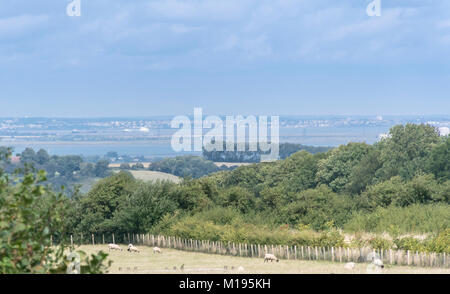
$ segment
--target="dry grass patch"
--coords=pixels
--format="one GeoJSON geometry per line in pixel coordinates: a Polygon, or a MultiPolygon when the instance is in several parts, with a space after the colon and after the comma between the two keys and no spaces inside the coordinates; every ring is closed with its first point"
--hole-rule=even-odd
{"type": "MultiPolygon", "coordinates": [[[[190,252],[162,248],[162,254],[154,254],[152,248],[147,246],[136,246],[142,253],[131,253],[126,251],[126,245],[120,245],[125,251],[111,251],[109,257],[113,262],[109,273],[120,274],[157,274],[186,273],[190,274],[203,273],[211,274],[215,273],[224,274],[222,273],[265,274],[353,274],[363,274],[367,273],[367,264],[356,264],[355,270],[349,271],[344,268],[344,263],[334,263],[322,261],[281,260],[278,263],[274,262],[264,263],[263,258],[249,258],[190,252]],[[239,267],[243,267],[243,271],[239,271],[239,267]],[[184,265],[184,270],[179,269],[184,265]]],[[[450,274],[450,269],[427,268],[423,268],[400,266],[388,266],[383,271],[383,273],[394,274],[450,274]]],[[[99,250],[108,251],[107,245],[84,245],[79,248],[88,253],[93,253],[99,250]]]]}

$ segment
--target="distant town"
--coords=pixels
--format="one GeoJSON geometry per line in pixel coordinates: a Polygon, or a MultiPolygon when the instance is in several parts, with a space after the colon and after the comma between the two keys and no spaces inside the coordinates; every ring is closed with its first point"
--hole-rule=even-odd
{"type": "MultiPolygon", "coordinates": [[[[11,146],[19,153],[27,147],[41,147],[54,154],[62,154],[104,155],[107,151],[114,151],[135,156],[166,156],[177,155],[170,149],[170,139],[175,130],[170,127],[171,117],[127,118],[0,118],[0,146],[11,146]]],[[[280,116],[280,142],[298,143],[313,146],[335,146],[354,141],[373,143],[384,137],[393,125],[406,123],[427,124],[437,127],[442,135],[448,135],[450,131],[450,115],[434,116],[379,116],[280,116]]]]}

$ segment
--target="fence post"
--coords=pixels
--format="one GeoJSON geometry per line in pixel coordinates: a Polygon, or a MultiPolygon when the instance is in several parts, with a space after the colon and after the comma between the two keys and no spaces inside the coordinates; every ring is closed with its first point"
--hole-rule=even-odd
{"type": "MultiPolygon", "coordinates": [[[[113,232],[112,237],[113,244],[115,244],[115,239],[114,234],[113,232]]],[[[124,240],[125,240],[125,239],[124,238],[124,240]]]]}
{"type": "Polygon", "coordinates": [[[73,248],[73,237],[74,236],[70,235],[71,245],[73,248]]]}
{"type": "Polygon", "coordinates": [[[105,241],[104,234],[102,234],[102,241],[104,245],[105,243],[105,241]]]}
{"type": "Polygon", "coordinates": [[[95,245],[94,238],[94,234],[91,234],[92,240],[92,245],[95,245]]]}
{"type": "Polygon", "coordinates": [[[331,247],[332,262],[336,261],[335,260],[334,251],[334,247],[331,247]]]}

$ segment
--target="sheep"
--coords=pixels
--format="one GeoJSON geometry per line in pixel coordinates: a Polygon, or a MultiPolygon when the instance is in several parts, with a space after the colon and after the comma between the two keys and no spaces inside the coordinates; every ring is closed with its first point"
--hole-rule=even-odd
{"type": "Polygon", "coordinates": [[[153,249],[153,253],[160,253],[161,255],[162,252],[160,248],[158,247],[154,247],[153,249]]]}
{"type": "Polygon", "coordinates": [[[384,267],[384,265],[382,260],[380,259],[375,259],[372,263],[377,267],[381,268],[382,270],[384,267]]]}
{"type": "Polygon", "coordinates": [[[264,262],[269,261],[273,262],[274,261],[279,262],[279,260],[275,255],[271,254],[267,254],[269,253],[265,254],[264,262]]]}
{"type": "Polygon", "coordinates": [[[354,269],[356,264],[353,262],[349,262],[345,264],[344,268],[348,270],[352,270],[354,269]]]}
{"type": "Polygon", "coordinates": [[[128,247],[127,251],[131,252],[135,252],[139,253],[141,252],[137,249],[139,248],[137,248],[131,244],[129,244],[128,247]]]}
{"type": "Polygon", "coordinates": [[[123,251],[123,250],[120,246],[116,244],[111,243],[109,244],[108,245],[108,249],[109,251],[114,250],[116,250],[123,251]]]}
{"type": "Polygon", "coordinates": [[[244,267],[240,266],[239,266],[237,270],[241,272],[244,271],[244,267]]]}
{"type": "Polygon", "coordinates": [[[182,264],[180,268],[181,271],[184,271],[184,264],[182,264]]]}
{"type": "Polygon", "coordinates": [[[381,273],[384,268],[384,265],[381,259],[376,258],[376,259],[373,260],[372,263],[369,264],[366,269],[366,272],[370,274],[374,274],[381,273]]]}

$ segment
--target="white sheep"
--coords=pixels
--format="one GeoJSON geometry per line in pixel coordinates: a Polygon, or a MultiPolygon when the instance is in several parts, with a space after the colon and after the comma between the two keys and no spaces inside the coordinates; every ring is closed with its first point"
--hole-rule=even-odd
{"type": "Polygon", "coordinates": [[[128,247],[127,251],[131,252],[135,252],[139,253],[141,252],[137,249],[139,248],[137,248],[131,244],[129,244],[128,247]]]}
{"type": "Polygon", "coordinates": [[[160,248],[158,247],[154,247],[153,249],[153,253],[160,253],[161,255],[162,252],[160,248]]]}
{"type": "Polygon", "coordinates": [[[274,254],[270,254],[269,253],[265,254],[264,262],[268,261],[267,262],[270,260],[272,262],[274,261],[279,262],[279,260],[274,254]]]}
{"type": "Polygon", "coordinates": [[[384,268],[384,265],[382,260],[380,259],[375,259],[372,263],[376,266],[380,268],[384,268]]]}
{"type": "Polygon", "coordinates": [[[382,269],[384,268],[384,264],[383,264],[382,260],[377,258],[378,259],[375,259],[367,266],[366,271],[367,273],[372,274],[377,274],[382,273],[382,269]]]}
{"type": "Polygon", "coordinates": [[[353,262],[349,262],[345,264],[344,268],[348,270],[352,270],[354,269],[356,264],[353,262]]]}
{"type": "Polygon", "coordinates": [[[116,250],[123,251],[123,250],[120,246],[116,244],[111,243],[109,244],[108,245],[108,249],[109,251],[114,250],[116,250]]]}

